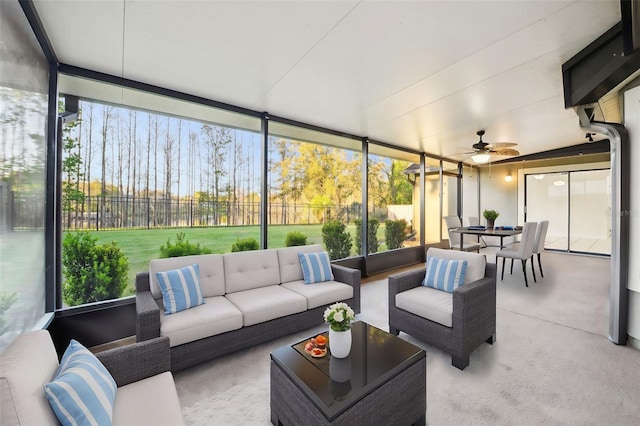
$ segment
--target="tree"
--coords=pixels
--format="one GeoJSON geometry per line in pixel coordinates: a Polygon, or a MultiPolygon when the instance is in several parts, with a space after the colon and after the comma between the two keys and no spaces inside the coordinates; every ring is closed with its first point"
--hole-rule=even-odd
{"type": "Polygon", "coordinates": [[[209,149],[208,165],[210,175],[213,177],[212,188],[215,206],[214,215],[214,223],[219,225],[220,221],[219,206],[220,198],[221,178],[225,175],[224,164],[226,157],[226,147],[231,141],[229,128],[209,125],[205,123],[202,127],[205,141],[209,149]]]}
{"type": "Polygon", "coordinates": [[[78,205],[84,202],[85,196],[84,192],[80,188],[80,183],[84,176],[79,171],[82,164],[82,159],[79,150],[80,145],[78,128],[81,122],[80,115],[77,120],[65,124],[63,130],[63,148],[62,171],[62,210],[67,216],[67,228],[71,228],[71,213],[75,209],[77,213],[78,205]]]}

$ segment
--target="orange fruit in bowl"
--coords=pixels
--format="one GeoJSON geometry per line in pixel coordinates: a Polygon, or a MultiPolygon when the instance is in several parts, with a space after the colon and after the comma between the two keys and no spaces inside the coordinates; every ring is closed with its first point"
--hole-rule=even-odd
{"type": "Polygon", "coordinates": [[[326,346],[327,342],[327,338],[326,337],[322,335],[318,335],[315,340],[316,342],[316,346],[321,348],[326,346]]]}

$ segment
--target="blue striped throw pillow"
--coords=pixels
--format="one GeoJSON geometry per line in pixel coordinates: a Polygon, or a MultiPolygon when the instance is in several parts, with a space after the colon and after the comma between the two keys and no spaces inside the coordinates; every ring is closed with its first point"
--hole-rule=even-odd
{"type": "Polygon", "coordinates": [[[317,253],[300,253],[298,254],[302,269],[305,284],[311,284],[325,281],[329,281],[334,279],[331,268],[330,259],[327,252],[321,252],[317,253]]]}
{"type": "Polygon", "coordinates": [[[163,302],[165,309],[165,315],[179,312],[205,303],[201,291],[199,279],[199,266],[196,264],[182,268],[161,272],[156,272],[156,276],[163,296],[163,302]]]}
{"type": "Polygon", "coordinates": [[[117,386],[113,378],[101,362],[87,349],[77,341],[72,339],[64,354],[53,381],[44,385],[45,394],[61,425],[111,425],[113,409],[117,386]]]}
{"type": "Polygon", "coordinates": [[[442,259],[434,257],[430,257],[427,262],[426,275],[422,285],[452,293],[458,287],[463,285],[467,264],[467,260],[452,260],[442,259]]]}

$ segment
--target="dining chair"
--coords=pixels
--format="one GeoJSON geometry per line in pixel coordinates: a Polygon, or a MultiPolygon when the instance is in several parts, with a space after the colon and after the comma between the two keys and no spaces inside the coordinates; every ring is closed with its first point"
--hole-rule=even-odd
{"type": "MultiPolygon", "coordinates": [[[[481,248],[487,247],[487,244],[483,237],[468,234],[463,236],[465,242],[467,242],[471,244],[478,243],[480,244],[481,248]]],[[[461,219],[462,225],[464,227],[475,226],[479,225],[479,217],[464,217],[464,215],[461,219]]]]}
{"type": "MultiPolygon", "coordinates": [[[[528,259],[532,258],[537,224],[536,222],[526,222],[524,225],[521,239],[519,244],[501,250],[496,253],[496,267],[498,264],[498,260],[501,256],[503,260],[501,276],[502,281],[504,278],[504,270],[507,257],[512,260],[511,267],[511,274],[513,271],[513,260],[517,259],[521,260],[523,271],[525,286],[528,287],[528,283],[526,269],[526,263],[528,259]]],[[[534,282],[536,282],[535,271],[532,265],[532,271],[534,282]]]]}
{"type": "Polygon", "coordinates": [[[531,256],[532,269],[534,269],[534,262],[533,255],[536,254],[537,256],[538,263],[541,277],[545,277],[544,276],[541,264],[541,252],[543,252],[548,228],[549,224],[549,220],[543,220],[538,223],[536,230],[532,258],[531,256]]]}
{"type": "MultiPolygon", "coordinates": [[[[446,216],[444,218],[447,229],[449,241],[450,249],[455,250],[460,250],[460,242],[461,234],[456,233],[451,230],[457,228],[461,227],[461,222],[458,216],[446,216]]],[[[481,247],[479,243],[475,242],[467,242],[463,240],[462,251],[474,251],[479,252],[481,247]]]]}

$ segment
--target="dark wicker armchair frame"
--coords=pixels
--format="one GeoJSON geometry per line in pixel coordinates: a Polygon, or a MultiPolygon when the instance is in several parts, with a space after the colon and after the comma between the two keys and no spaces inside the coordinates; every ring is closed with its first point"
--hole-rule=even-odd
{"type": "Polygon", "coordinates": [[[389,320],[390,332],[397,336],[401,330],[452,355],[452,365],[462,370],[468,366],[470,353],[484,342],[491,344],[495,343],[496,333],[496,264],[487,263],[484,278],[458,287],[453,293],[453,310],[452,327],[445,326],[396,307],[395,302],[396,294],[421,285],[426,273],[425,268],[389,276],[389,320]]]}

